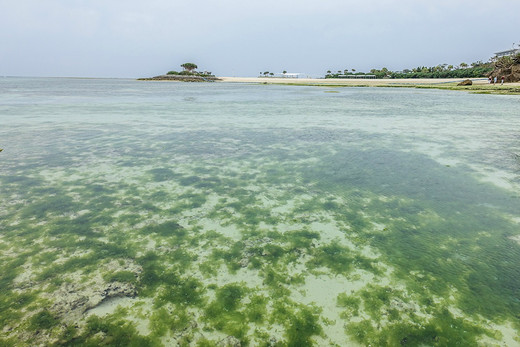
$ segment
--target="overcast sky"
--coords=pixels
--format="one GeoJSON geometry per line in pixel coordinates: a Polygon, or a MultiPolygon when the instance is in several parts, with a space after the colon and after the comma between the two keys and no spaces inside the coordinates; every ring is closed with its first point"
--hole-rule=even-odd
{"type": "Polygon", "coordinates": [[[446,63],[456,65],[462,62],[487,61],[495,52],[512,48],[513,43],[520,43],[520,0],[240,0],[203,0],[197,1],[155,0],[0,0],[0,75],[17,76],[147,77],[179,69],[183,62],[194,62],[203,70],[207,70],[221,76],[256,76],[261,71],[280,72],[284,70],[312,75],[322,75],[328,70],[354,69],[361,71],[384,67],[394,70],[446,63]]]}

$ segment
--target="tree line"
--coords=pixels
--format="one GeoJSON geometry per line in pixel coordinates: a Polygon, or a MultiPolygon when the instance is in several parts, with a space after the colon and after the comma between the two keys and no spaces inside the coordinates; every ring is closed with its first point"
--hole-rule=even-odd
{"type": "Polygon", "coordinates": [[[327,71],[325,78],[348,78],[352,76],[360,76],[371,75],[377,78],[469,78],[486,77],[494,68],[494,62],[485,62],[478,61],[470,64],[461,63],[457,66],[445,64],[441,64],[433,67],[420,66],[412,69],[405,69],[401,71],[392,71],[384,67],[381,69],[371,69],[369,73],[362,72],[358,72],[354,69],[339,70],[335,74],[330,70],[327,71]]]}

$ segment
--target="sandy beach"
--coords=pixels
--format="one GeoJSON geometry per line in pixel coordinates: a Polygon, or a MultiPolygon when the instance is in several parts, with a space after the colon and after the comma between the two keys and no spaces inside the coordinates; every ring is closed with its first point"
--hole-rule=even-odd
{"type": "MultiPolygon", "coordinates": [[[[389,86],[404,87],[425,86],[432,87],[453,87],[465,79],[458,78],[444,79],[363,79],[359,78],[355,79],[321,79],[297,78],[241,77],[219,77],[221,82],[230,83],[256,83],[279,84],[315,85],[320,86],[357,86],[380,87],[391,87],[389,86]]],[[[520,83],[506,83],[504,86],[489,84],[487,78],[471,78],[474,87],[520,87],[520,83]]]]}

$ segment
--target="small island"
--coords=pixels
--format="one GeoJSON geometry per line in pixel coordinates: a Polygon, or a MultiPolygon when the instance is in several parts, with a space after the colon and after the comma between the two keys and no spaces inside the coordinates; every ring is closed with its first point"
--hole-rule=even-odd
{"type": "Polygon", "coordinates": [[[184,70],[179,72],[175,71],[170,71],[163,75],[147,78],[140,78],[137,80],[154,81],[169,81],[192,82],[210,82],[219,81],[220,79],[216,77],[210,72],[206,71],[202,72],[195,71],[199,67],[193,63],[185,63],[181,65],[184,70]]]}

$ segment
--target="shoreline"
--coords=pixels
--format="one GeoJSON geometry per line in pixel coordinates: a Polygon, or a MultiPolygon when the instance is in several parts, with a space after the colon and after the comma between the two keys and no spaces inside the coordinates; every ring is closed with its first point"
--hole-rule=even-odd
{"type": "Polygon", "coordinates": [[[220,77],[218,83],[242,83],[265,84],[288,85],[331,87],[382,87],[440,89],[469,91],[473,93],[486,94],[520,95],[520,82],[500,84],[489,84],[487,78],[470,78],[474,84],[470,86],[457,86],[457,84],[465,79],[456,78],[446,79],[345,79],[320,79],[298,78],[262,77],[220,77]]]}
{"type": "Polygon", "coordinates": [[[171,75],[165,74],[167,75],[161,75],[153,77],[145,78],[138,78],[139,81],[167,81],[188,82],[213,82],[221,80],[214,76],[187,75],[171,75]]]}

